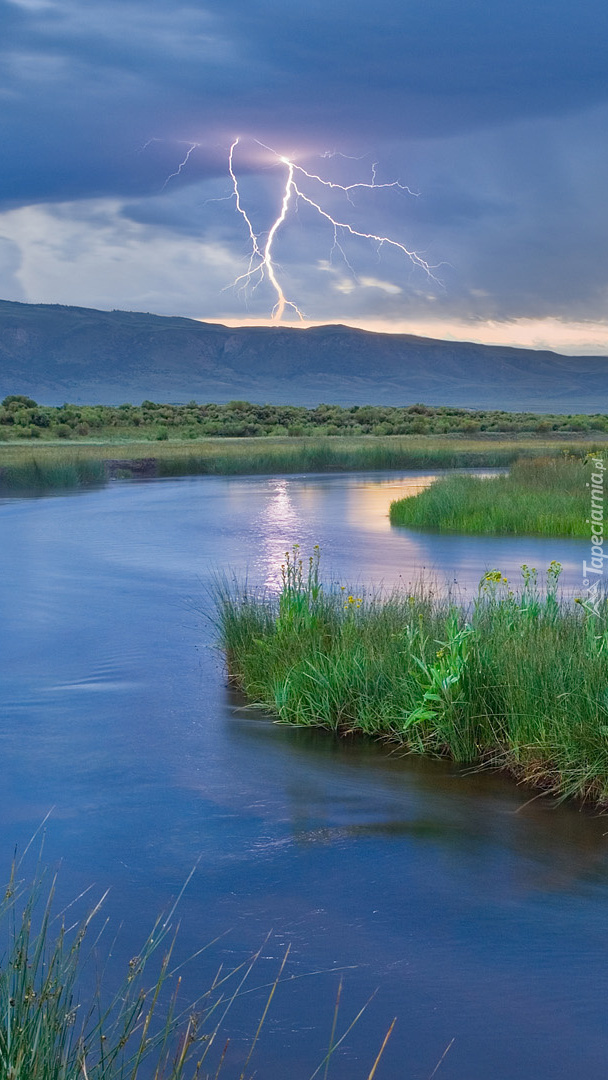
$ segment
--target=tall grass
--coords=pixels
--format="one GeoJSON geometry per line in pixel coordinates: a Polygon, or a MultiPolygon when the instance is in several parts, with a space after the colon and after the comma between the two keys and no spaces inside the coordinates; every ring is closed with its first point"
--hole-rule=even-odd
{"type": "Polygon", "coordinates": [[[174,939],[170,925],[175,907],[166,919],[159,919],[129,964],[123,978],[112,990],[100,983],[90,999],[82,998],[82,970],[91,967],[100,936],[94,928],[104,898],[80,921],[68,927],[68,911],[54,915],[55,883],[39,873],[29,887],[18,883],[14,868],[0,908],[0,921],[5,931],[6,949],[0,961],[0,1076],[5,1080],[137,1080],[143,1074],[147,1080],[182,1080],[186,1075],[204,1078],[203,1065],[217,1037],[221,1020],[248,971],[232,972],[233,981],[220,977],[198,1001],[185,1005],[179,1000],[180,980],[172,976],[171,961],[174,939]],[[150,978],[149,967],[157,968],[150,978]]]}
{"type": "Polygon", "coordinates": [[[39,455],[31,453],[0,467],[0,494],[41,493],[50,490],[66,490],[100,485],[105,482],[107,474],[106,467],[102,461],[80,458],[74,455],[39,455]]]}
{"type": "Polygon", "coordinates": [[[390,521],[396,525],[406,525],[445,532],[456,532],[474,534],[534,534],[548,536],[587,536],[590,531],[585,519],[589,517],[589,493],[585,485],[593,469],[587,465],[587,457],[564,453],[557,457],[522,458],[514,462],[508,475],[485,479],[469,476],[442,477],[420,494],[393,502],[390,507],[390,521]]]}
{"type": "Polygon", "coordinates": [[[390,739],[412,753],[446,756],[461,764],[500,767],[561,797],[576,796],[601,804],[608,803],[608,604],[604,599],[593,612],[586,603],[568,604],[558,593],[559,564],[551,564],[541,588],[535,570],[524,567],[521,585],[513,588],[497,570],[484,575],[476,601],[464,609],[423,586],[408,594],[402,591],[358,597],[338,587],[322,587],[318,574],[318,550],[303,567],[297,551],[284,564],[285,583],[278,597],[223,584],[218,587],[218,619],[230,674],[249,700],[287,723],[325,727],[344,736],[357,732],[390,739]]]}
{"type": "MultiPolygon", "coordinates": [[[[181,964],[171,962],[176,933],[171,926],[177,903],[165,919],[159,919],[128,965],[122,980],[111,989],[103,967],[91,996],[83,993],[82,974],[93,963],[108,960],[100,948],[101,932],[95,929],[104,896],[81,921],[68,925],[73,904],[55,916],[55,881],[38,872],[30,885],[19,883],[15,865],[0,906],[0,927],[5,941],[0,953],[0,1080],[217,1080],[227,1074],[237,1080],[245,1080],[255,1073],[253,1057],[276,990],[282,979],[289,950],[285,954],[275,978],[267,988],[260,1018],[253,1018],[254,1035],[247,1051],[239,1050],[236,1063],[232,1061],[224,1025],[233,1004],[251,989],[246,985],[262,950],[231,971],[220,969],[207,990],[195,1001],[181,1001],[181,964]]],[[[337,1030],[339,994],[333,1018],[328,1050],[314,1074],[327,1076],[331,1061],[366,1008],[337,1030]]],[[[394,1025],[393,1020],[367,1078],[372,1080],[394,1025]]]]}
{"type": "MultiPolygon", "coordinates": [[[[342,436],[325,438],[207,439],[186,446],[182,443],[139,443],[66,446],[0,446],[0,494],[36,493],[102,484],[110,477],[138,474],[138,463],[146,461],[149,474],[163,476],[260,474],[370,470],[485,467],[503,467],[511,465],[518,456],[562,455],[561,444],[545,440],[480,439],[470,440],[454,437],[426,436],[350,438],[342,436]]],[[[589,443],[572,444],[572,450],[589,451],[589,443]]]]}

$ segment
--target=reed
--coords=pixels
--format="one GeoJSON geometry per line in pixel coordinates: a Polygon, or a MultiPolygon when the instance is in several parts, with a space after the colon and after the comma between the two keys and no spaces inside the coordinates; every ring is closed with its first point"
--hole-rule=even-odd
{"type": "Polygon", "coordinates": [[[476,601],[463,607],[423,584],[408,594],[400,590],[359,596],[337,586],[323,586],[318,577],[318,550],[307,564],[296,551],[285,556],[283,588],[278,596],[251,591],[224,580],[217,588],[219,630],[231,677],[249,701],[289,724],[324,727],[343,736],[358,733],[390,739],[411,753],[445,756],[461,764],[506,769],[520,779],[560,797],[575,796],[602,805],[608,803],[608,692],[605,685],[608,654],[608,604],[604,598],[593,611],[586,602],[571,603],[558,594],[559,564],[552,562],[541,584],[534,568],[522,567],[522,583],[514,588],[497,569],[483,576],[476,601]]]}
{"type": "MultiPolygon", "coordinates": [[[[179,898],[165,917],[159,919],[126,967],[123,977],[113,986],[106,967],[111,948],[102,949],[104,925],[97,927],[105,896],[79,921],[72,922],[73,904],[56,915],[56,880],[39,869],[30,884],[19,881],[19,866],[15,864],[0,904],[0,924],[5,944],[0,957],[0,1080],[216,1080],[227,1075],[237,1080],[248,1080],[255,1072],[254,1055],[275,994],[285,977],[288,948],[262,999],[261,1017],[251,1016],[253,1035],[248,1049],[232,1055],[226,1025],[233,1004],[252,992],[248,982],[263,949],[230,971],[220,969],[207,988],[196,1000],[182,1000],[181,975],[176,974],[185,966],[172,960],[176,934],[173,921],[179,898]],[[91,967],[101,971],[93,981],[91,967]]],[[[327,1076],[330,1064],[364,1010],[337,1026],[337,1006],[332,1016],[329,1008],[330,1045],[314,1074],[327,1076]]],[[[372,1080],[392,1029],[391,1024],[366,1080],[372,1080]]]]}
{"type": "MultiPolygon", "coordinates": [[[[421,436],[352,438],[342,436],[321,438],[209,439],[186,445],[182,442],[109,443],[70,445],[0,445],[0,494],[34,494],[104,484],[108,478],[142,475],[141,468],[145,464],[144,475],[165,477],[195,475],[281,474],[341,471],[485,467],[509,467],[518,457],[563,456],[562,444],[550,440],[474,439],[421,436]]],[[[591,449],[590,444],[579,442],[571,445],[571,452],[585,453],[591,449]]]]}
{"type": "Polygon", "coordinates": [[[508,475],[484,479],[477,477],[459,475],[440,478],[420,494],[393,502],[390,507],[390,523],[442,532],[497,535],[506,534],[583,537],[589,535],[589,494],[586,484],[593,469],[589,455],[563,453],[555,457],[521,458],[514,462],[508,475]]]}

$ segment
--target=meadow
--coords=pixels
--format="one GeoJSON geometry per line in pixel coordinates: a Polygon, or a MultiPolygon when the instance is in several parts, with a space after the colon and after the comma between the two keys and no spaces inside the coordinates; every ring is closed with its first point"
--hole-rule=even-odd
{"type": "Polygon", "coordinates": [[[568,452],[555,457],[521,458],[512,463],[509,474],[486,479],[460,475],[441,477],[420,494],[393,502],[390,507],[391,524],[453,533],[500,535],[506,534],[584,537],[589,536],[589,491],[587,486],[593,467],[590,455],[568,452]]]}
{"type": "Polygon", "coordinates": [[[303,561],[297,548],[284,556],[282,589],[277,597],[226,580],[218,584],[218,619],[230,677],[249,701],[287,724],[324,727],[344,737],[358,734],[391,740],[404,752],[448,758],[466,767],[505,769],[519,780],[559,797],[576,797],[600,806],[608,804],[608,695],[606,689],[606,664],[608,657],[608,604],[604,598],[593,610],[586,601],[569,602],[559,594],[560,565],[553,561],[540,582],[536,569],[523,566],[521,582],[512,584],[497,570],[485,573],[473,604],[464,605],[422,583],[408,595],[403,591],[358,595],[341,586],[324,584],[319,577],[319,551],[303,561]]]}
{"type": "MultiPolygon", "coordinates": [[[[341,437],[204,438],[187,444],[182,441],[57,443],[16,442],[0,445],[0,494],[39,493],[105,484],[108,478],[151,476],[223,475],[406,469],[509,467],[518,457],[559,456],[563,454],[565,437],[449,436],[377,436],[341,437]]],[[[569,437],[566,441],[570,452],[582,454],[604,445],[601,437],[591,440],[569,437]]]]}

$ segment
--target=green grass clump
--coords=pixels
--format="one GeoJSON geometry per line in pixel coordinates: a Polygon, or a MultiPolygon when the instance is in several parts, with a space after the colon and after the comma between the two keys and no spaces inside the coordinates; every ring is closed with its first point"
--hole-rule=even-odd
{"type": "Polygon", "coordinates": [[[520,459],[513,464],[508,475],[485,479],[463,475],[442,477],[420,494],[392,502],[390,509],[390,520],[393,525],[405,525],[444,532],[495,535],[507,534],[585,537],[589,535],[589,526],[586,522],[590,509],[589,491],[586,485],[593,468],[587,457],[563,454],[552,458],[520,459]]]}
{"type": "Polygon", "coordinates": [[[357,596],[339,588],[323,588],[318,578],[318,549],[306,568],[296,552],[285,557],[283,587],[278,598],[223,584],[218,591],[219,629],[231,676],[250,701],[290,724],[325,727],[342,735],[357,732],[391,739],[412,753],[449,757],[458,763],[506,768],[518,777],[562,797],[577,796],[601,804],[608,803],[608,602],[571,604],[558,597],[559,564],[551,563],[543,589],[538,586],[536,570],[523,567],[523,585],[515,591],[497,570],[484,575],[477,600],[464,610],[422,586],[409,594],[397,590],[385,595],[357,596]]]}

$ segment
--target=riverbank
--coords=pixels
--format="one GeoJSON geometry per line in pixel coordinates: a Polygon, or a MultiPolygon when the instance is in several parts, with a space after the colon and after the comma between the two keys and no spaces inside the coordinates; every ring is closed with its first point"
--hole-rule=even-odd
{"type": "Polygon", "coordinates": [[[394,501],[390,507],[390,523],[444,532],[477,535],[525,535],[585,537],[589,534],[589,482],[594,463],[588,454],[575,454],[571,452],[560,456],[520,459],[513,463],[508,475],[485,479],[459,475],[438,478],[430,487],[416,495],[394,501]]]}
{"type": "Polygon", "coordinates": [[[478,437],[413,435],[409,436],[362,437],[334,436],[319,438],[211,438],[190,442],[94,442],[75,444],[43,444],[28,442],[0,444],[0,494],[36,493],[101,485],[111,478],[254,474],[440,468],[509,467],[518,457],[561,456],[566,447],[571,453],[583,454],[603,445],[601,439],[592,441],[564,437],[478,437]]]}
{"type": "Polygon", "coordinates": [[[324,586],[318,575],[318,551],[302,566],[297,549],[283,564],[283,589],[277,598],[223,585],[218,594],[220,633],[231,678],[249,700],[288,724],[324,727],[341,735],[363,734],[391,740],[407,752],[449,758],[463,765],[507,770],[519,780],[560,797],[577,797],[602,806],[608,804],[608,701],[606,697],[607,602],[600,603],[597,614],[582,605],[565,602],[558,594],[559,564],[552,563],[541,586],[535,571],[522,567],[522,582],[514,587],[497,570],[484,575],[476,601],[462,610],[424,585],[408,594],[403,591],[369,597],[350,594],[346,588],[324,586]]]}

